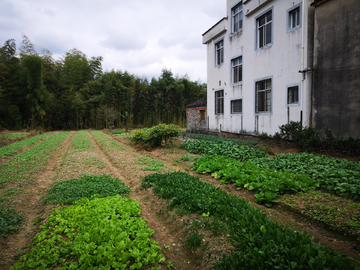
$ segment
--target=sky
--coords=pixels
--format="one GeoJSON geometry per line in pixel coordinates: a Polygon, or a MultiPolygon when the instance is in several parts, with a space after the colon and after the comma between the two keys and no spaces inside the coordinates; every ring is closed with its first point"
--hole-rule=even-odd
{"type": "Polygon", "coordinates": [[[102,0],[0,0],[0,47],[6,40],[15,39],[18,49],[21,44],[23,33],[28,37],[38,53],[44,48],[52,52],[54,60],[58,60],[75,47],[89,57],[103,56],[102,66],[104,71],[119,70],[128,72],[137,76],[151,78],[159,78],[162,68],[170,69],[174,75],[181,77],[186,75],[193,81],[200,81],[206,84],[206,45],[202,45],[202,34],[226,15],[226,0],[102,0]]]}

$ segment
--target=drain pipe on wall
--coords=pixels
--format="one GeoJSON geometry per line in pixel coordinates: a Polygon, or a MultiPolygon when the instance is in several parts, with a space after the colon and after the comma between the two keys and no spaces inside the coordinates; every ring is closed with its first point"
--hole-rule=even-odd
{"type": "Polygon", "coordinates": [[[303,125],[303,119],[304,101],[304,97],[305,93],[304,88],[305,83],[304,82],[306,77],[306,73],[304,71],[304,63],[305,53],[304,49],[305,31],[305,4],[306,0],[302,0],[302,25],[301,52],[301,59],[300,70],[303,75],[301,81],[301,102],[300,121],[302,127],[303,125]]]}

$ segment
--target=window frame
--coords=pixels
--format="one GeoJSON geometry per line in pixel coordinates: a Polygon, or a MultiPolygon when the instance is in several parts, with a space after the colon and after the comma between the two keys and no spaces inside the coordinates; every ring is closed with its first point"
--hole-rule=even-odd
{"type": "Polygon", "coordinates": [[[216,90],[215,93],[214,97],[215,97],[215,115],[224,115],[224,89],[218,89],[220,90],[216,90]],[[216,95],[219,93],[219,96],[216,95]],[[218,110],[219,108],[220,110],[220,111],[218,110]],[[219,103],[220,101],[220,105],[219,103]]]}
{"type": "Polygon", "coordinates": [[[274,12],[274,8],[273,6],[261,13],[257,16],[255,18],[255,51],[261,50],[272,46],[274,42],[274,17],[275,19],[274,12]],[[264,34],[266,39],[266,26],[270,24],[271,23],[269,27],[271,35],[271,41],[267,43],[260,47],[260,29],[259,25],[260,21],[264,16],[266,19],[268,14],[271,13],[271,21],[265,22],[265,23],[261,28],[265,27],[265,28],[264,34]]]}
{"type": "Polygon", "coordinates": [[[224,38],[222,38],[214,42],[215,54],[215,67],[220,66],[224,63],[225,58],[224,53],[224,38]],[[219,44],[222,43],[222,46],[218,48],[217,47],[218,43],[219,44]],[[220,62],[219,59],[219,55],[220,57],[220,62]],[[218,56],[218,52],[219,50],[219,54],[218,56]],[[222,60],[221,58],[222,56],[222,60]]]}
{"type": "Polygon", "coordinates": [[[233,115],[242,115],[243,111],[243,106],[242,102],[243,98],[232,98],[230,101],[230,114],[233,115]],[[240,112],[234,112],[233,109],[234,105],[233,107],[233,102],[236,102],[234,101],[239,101],[241,102],[240,105],[241,103],[240,108],[241,108],[240,112]]]}
{"type": "Polygon", "coordinates": [[[231,8],[231,35],[235,34],[239,32],[243,29],[243,6],[242,1],[240,1],[231,8]],[[237,22],[239,25],[237,30],[234,29],[236,28],[235,26],[237,22]],[[237,14],[239,17],[239,19],[236,23],[236,18],[237,14]],[[239,9],[236,13],[236,9],[239,8],[239,9]],[[239,23],[240,22],[242,23],[239,23]]]}
{"type": "Polygon", "coordinates": [[[296,106],[300,106],[301,102],[301,86],[300,88],[301,84],[299,83],[294,83],[296,84],[292,84],[286,85],[286,100],[285,98],[286,105],[287,107],[296,106]],[[293,87],[297,87],[298,91],[298,99],[297,103],[289,103],[289,89],[291,88],[295,88],[293,87]]]}
{"type": "Polygon", "coordinates": [[[286,28],[287,34],[299,29],[302,27],[302,3],[300,2],[287,10],[286,28]],[[299,10],[299,23],[297,26],[293,27],[292,28],[291,22],[292,24],[292,17],[291,15],[297,10],[299,10]]]}
{"type": "Polygon", "coordinates": [[[254,81],[255,97],[255,115],[271,115],[273,110],[273,76],[268,76],[270,77],[266,77],[258,79],[254,81]],[[259,111],[258,106],[259,108],[258,98],[258,94],[260,90],[262,92],[260,93],[265,93],[266,96],[269,95],[271,97],[267,98],[267,96],[265,99],[265,101],[270,99],[270,103],[269,105],[266,101],[265,106],[266,107],[270,106],[270,110],[265,110],[259,111]],[[261,89],[257,89],[258,85],[258,83],[267,81],[270,80],[270,88],[261,89]]]}
{"type": "Polygon", "coordinates": [[[243,66],[242,55],[238,55],[240,56],[233,57],[230,62],[231,62],[231,85],[235,85],[242,84],[243,80],[243,66]],[[240,76],[239,76],[241,80],[236,81],[236,82],[234,81],[235,77],[234,65],[233,64],[236,59],[240,59],[241,63],[240,63],[236,66],[240,66],[241,70],[241,72],[240,76]]]}

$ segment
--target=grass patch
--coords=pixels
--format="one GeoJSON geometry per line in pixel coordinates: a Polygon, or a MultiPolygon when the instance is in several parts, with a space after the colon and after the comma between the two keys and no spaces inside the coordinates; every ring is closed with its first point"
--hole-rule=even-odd
{"type": "Polygon", "coordinates": [[[135,163],[142,165],[145,165],[142,169],[146,171],[154,171],[161,172],[164,168],[164,164],[161,162],[148,157],[144,158],[145,157],[140,157],[135,163]]]}
{"type": "Polygon", "coordinates": [[[96,197],[103,197],[112,196],[118,194],[126,195],[130,193],[131,190],[118,178],[113,178],[107,175],[97,176],[92,175],[88,175],[78,179],[74,179],[62,182],[55,185],[48,190],[49,195],[44,198],[44,202],[50,204],[73,204],[77,200],[81,198],[85,198],[92,199],[96,197]]]}

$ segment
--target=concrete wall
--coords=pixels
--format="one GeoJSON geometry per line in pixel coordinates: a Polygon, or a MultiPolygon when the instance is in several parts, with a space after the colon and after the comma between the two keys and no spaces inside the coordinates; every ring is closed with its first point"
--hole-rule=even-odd
{"type": "Polygon", "coordinates": [[[192,108],[188,108],[186,109],[187,121],[187,132],[198,133],[205,133],[207,130],[207,118],[206,107],[196,107],[192,108]],[[200,110],[204,110],[205,112],[205,120],[201,120],[200,117],[200,110]]]}
{"type": "Polygon", "coordinates": [[[264,132],[272,135],[279,130],[278,126],[293,121],[300,121],[301,110],[303,112],[303,125],[309,125],[310,121],[312,75],[306,74],[305,78],[299,71],[309,68],[307,53],[307,19],[309,5],[312,1],[305,0],[304,7],[301,0],[293,1],[274,0],[258,1],[252,0],[244,1],[243,8],[243,29],[235,34],[231,34],[231,8],[239,2],[235,0],[227,0],[227,19],[222,20],[220,24],[216,25],[216,35],[211,35],[212,28],[203,37],[203,43],[207,45],[207,78],[208,92],[207,107],[209,119],[209,129],[213,131],[224,131],[238,133],[258,134],[264,132]],[[255,48],[257,30],[255,18],[270,8],[273,12],[273,41],[272,45],[262,49],[255,48]],[[255,81],[269,76],[272,80],[272,113],[255,114],[255,81]],[[301,28],[289,33],[287,29],[287,13],[293,6],[300,4],[302,9],[302,18],[301,28]],[[243,82],[234,86],[231,82],[231,59],[238,56],[242,56],[243,68],[243,82]],[[298,83],[300,90],[299,105],[287,105],[287,86],[298,83]],[[223,64],[215,67],[215,43],[223,37],[224,45],[225,60],[223,64]],[[215,116],[215,94],[216,90],[224,90],[224,114],[215,116]],[[230,107],[231,99],[242,98],[243,114],[231,114],[230,107]]]}
{"type": "Polygon", "coordinates": [[[315,40],[314,57],[314,80],[313,123],[314,127],[319,130],[324,130],[326,126],[331,129],[336,136],[360,136],[360,4],[359,0],[349,0],[343,1],[329,0],[322,3],[315,8],[314,42],[315,40]]]}

